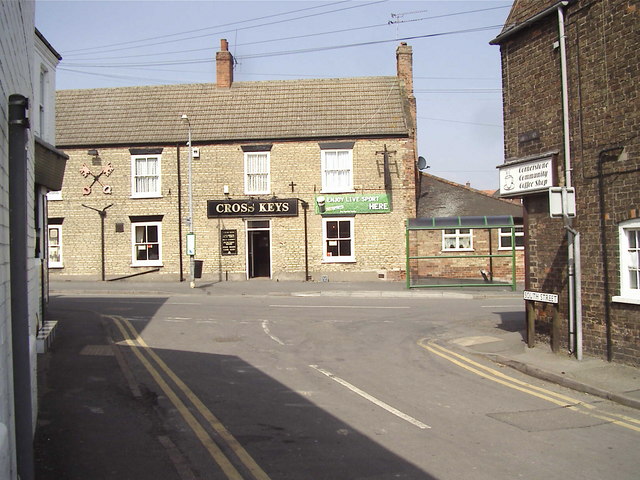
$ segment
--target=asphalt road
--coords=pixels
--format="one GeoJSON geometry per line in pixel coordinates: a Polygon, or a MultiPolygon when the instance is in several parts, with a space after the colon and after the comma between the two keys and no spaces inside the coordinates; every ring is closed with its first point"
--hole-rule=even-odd
{"type": "Polygon", "coordinates": [[[207,297],[182,295],[158,297],[61,296],[51,300],[52,309],[98,312],[123,353],[132,386],[153,400],[153,414],[184,459],[183,479],[330,480],[377,479],[604,479],[637,479],[640,468],[637,447],[640,436],[639,412],[545,383],[452,349],[445,340],[501,329],[516,333],[523,325],[522,302],[515,298],[490,300],[332,297],[250,296],[207,297]],[[612,422],[610,418],[625,418],[630,428],[612,422]]]}

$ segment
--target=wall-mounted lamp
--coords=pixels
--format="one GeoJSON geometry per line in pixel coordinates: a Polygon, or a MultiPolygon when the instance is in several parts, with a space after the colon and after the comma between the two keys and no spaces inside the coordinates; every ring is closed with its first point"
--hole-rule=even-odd
{"type": "Polygon", "coordinates": [[[224,185],[223,188],[223,192],[225,195],[229,195],[229,187],[228,185],[224,185]]]}
{"type": "Polygon", "coordinates": [[[86,154],[96,157],[100,154],[99,153],[97,149],[89,149],[86,154]]]}

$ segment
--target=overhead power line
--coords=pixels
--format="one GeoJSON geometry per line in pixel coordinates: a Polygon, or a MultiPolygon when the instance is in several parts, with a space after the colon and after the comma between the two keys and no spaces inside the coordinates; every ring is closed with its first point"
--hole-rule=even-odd
{"type": "Polygon", "coordinates": [[[56,70],[61,71],[70,72],[76,74],[87,75],[105,78],[109,78],[128,81],[131,80],[143,81],[159,85],[172,84],[179,84],[183,83],[182,81],[168,80],[159,80],[158,78],[142,77],[126,75],[109,74],[105,73],[88,72],[84,71],[66,68],[60,68],[60,67],[56,70]]]}
{"type": "MultiPolygon", "coordinates": [[[[323,32],[306,34],[286,37],[282,37],[251,42],[241,43],[236,44],[235,47],[241,47],[258,44],[262,44],[313,37],[315,36],[332,35],[337,33],[352,32],[360,30],[383,27],[389,26],[385,23],[383,24],[379,24],[356,27],[323,32]]],[[[120,55],[108,57],[104,57],[94,58],[97,60],[102,60],[119,59],[161,56],[176,54],[190,53],[200,51],[208,51],[212,50],[212,46],[193,49],[173,51],[166,51],[155,53],[151,53],[128,55],[120,55]]]]}
{"type": "MultiPolygon", "coordinates": [[[[314,17],[357,8],[361,8],[385,2],[388,0],[379,0],[373,2],[322,12],[271,22],[228,30],[219,31],[205,34],[157,42],[125,47],[111,48],[97,53],[105,53],[130,49],[147,47],[207,37],[231,31],[236,31],[266,26],[270,26],[291,21],[314,17]]],[[[149,41],[150,39],[125,42],[105,46],[81,49],[65,52],[63,56],[86,55],[95,55],[97,50],[114,46],[149,41]],[[73,53],[75,52],[87,52],[85,53],[73,53]]],[[[198,31],[205,30],[254,21],[254,19],[217,26],[200,29],[198,31]]],[[[153,37],[152,39],[159,39],[182,35],[186,33],[179,33],[153,37]]],[[[285,12],[285,13],[259,18],[268,18],[274,16],[288,15],[293,12],[285,12]]],[[[296,12],[320,7],[308,7],[310,8],[293,11],[296,12]]],[[[336,2],[340,4],[345,2],[336,2]]]]}
{"type": "Polygon", "coordinates": [[[502,89],[498,88],[492,89],[481,89],[477,88],[461,89],[450,89],[415,89],[413,93],[474,93],[472,94],[480,93],[493,94],[502,92],[502,89]]]}
{"type": "MultiPolygon", "coordinates": [[[[501,24],[483,27],[430,34],[406,37],[398,39],[389,39],[356,43],[301,49],[252,54],[235,57],[239,60],[244,59],[264,58],[268,57],[299,54],[304,53],[310,53],[340,49],[368,46],[399,41],[404,41],[468,33],[473,33],[496,29],[501,27],[501,24]]],[[[212,61],[209,57],[204,59],[176,60],[172,60],[156,62],[132,63],[108,63],[104,64],[88,63],[67,63],[64,65],[68,67],[99,68],[131,68],[155,66],[180,65],[207,63],[212,61]]]]}
{"type": "Polygon", "coordinates": [[[278,51],[280,52],[261,53],[237,56],[238,59],[243,59],[262,58],[276,56],[325,51],[347,48],[367,46],[392,42],[413,40],[466,33],[472,33],[501,28],[503,25],[494,25],[490,26],[430,34],[412,36],[395,39],[390,39],[338,45],[321,47],[313,47],[305,49],[278,51]]]}
{"type": "Polygon", "coordinates": [[[420,119],[438,122],[442,122],[451,123],[471,125],[478,126],[490,127],[495,128],[503,128],[503,125],[499,124],[490,124],[464,121],[447,119],[429,117],[419,116],[416,118],[420,119]]]}
{"type": "MultiPolygon", "coordinates": [[[[129,49],[138,48],[150,45],[137,46],[105,51],[96,53],[94,49],[103,47],[98,47],[91,48],[89,52],[73,54],[72,52],[65,53],[65,58],[77,56],[92,55],[94,60],[106,60],[132,58],[137,58],[189,53],[212,50],[211,46],[198,48],[169,51],[165,51],[154,53],[148,53],[95,58],[96,55],[113,51],[119,51],[129,49]]],[[[263,39],[256,41],[235,44],[234,47],[243,47],[252,45],[294,40],[298,39],[315,37],[375,28],[388,27],[389,23],[383,23],[343,29],[268,39],[263,39]]],[[[478,9],[439,15],[431,16],[415,20],[428,20],[476,13],[493,10],[508,8],[508,6],[503,6],[483,9],[478,9]]],[[[230,24],[225,24],[215,27],[209,27],[180,33],[148,38],[148,39],[112,44],[106,46],[116,46],[196,32],[234,24],[230,24]]],[[[272,17],[294,13],[320,7],[311,7],[311,8],[296,10],[288,12],[261,17],[254,19],[233,23],[244,23],[272,17]]],[[[220,31],[192,38],[198,38],[223,33],[227,33],[227,31],[220,31]]],[[[245,27],[244,29],[264,26],[270,24],[260,24],[258,25],[245,27]]],[[[326,12],[320,14],[330,13],[343,10],[339,9],[326,12]]],[[[283,21],[289,21],[307,17],[299,17],[283,21]]],[[[326,6],[338,4],[346,2],[335,2],[326,6]]],[[[374,2],[371,4],[382,3],[380,2],[374,2]]],[[[188,39],[178,39],[177,41],[188,39]]]]}
{"type": "Polygon", "coordinates": [[[261,20],[300,12],[348,2],[350,0],[344,0],[342,1],[334,2],[327,5],[323,5],[304,8],[255,18],[251,19],[213,26],[169,34],[162,35],[135,40],[120,42],[73,50],[64,53],[65,55],[69,55],[75,52],[90,50],[94,51],[99,49],[125,45],[172,37],[194,33],[215,28],[219,28],[229,26],[261,20]]]}

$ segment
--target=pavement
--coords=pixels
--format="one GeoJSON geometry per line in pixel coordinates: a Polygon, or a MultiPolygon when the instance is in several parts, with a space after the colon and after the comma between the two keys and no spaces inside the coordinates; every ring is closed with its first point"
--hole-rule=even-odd
{"type": "MultiPolygon", "coordinates": [[[[99,315],[88,311],[64,312],[68,317],[60,318],[61,313],[51,309],[46,320],[60,320],[49,352],[38,356],[39,411],[35,442],[36,480],[82,479],[193,480],[197,478],[189,469],[178,450],[164,433],[154,411],[156,400],[150,392],[140,391],[134,380],[127,375],[129,370],[119,348],[113,344],[111,328],[99,315]],[[72,451],[73,461],[66,459],[72,451]]],[[[472,326],[464,337],[443,335],[437,342],[467,355],[480,356],[538,378],[619,403],[640,410],[640,369],[585,356],[579,361],[565,353],[552,353],[548,345],[540,344],[528,349],[521,332],[474,330],[472,326]]],[[[283,282],[256,279],[243,282],[213,282],[199,281],[193,290],[187,282],[152,282],[132,281],[92,282],[52,281],[49,295],[131,295],[296,296],[345,296],[375,298],[499,298],[522,299],[522,291],[506,287],[466,288],[407,289],[405,282],[283,282]]]]}

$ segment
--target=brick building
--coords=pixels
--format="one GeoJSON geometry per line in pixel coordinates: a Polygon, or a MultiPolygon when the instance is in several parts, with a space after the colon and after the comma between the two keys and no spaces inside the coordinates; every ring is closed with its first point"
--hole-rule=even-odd
{"type": "Polygon", "coordinates": [[[506,161],[500,168],[501,193],[506,196],[516,194],[523,196],[526,246],[526,289],[559,295],[557,322],[553,322],[554,304],[536,303],[530,314],[537,335],[557,346],[565,346],[579,357],[582,352],[633,365],[640,365],[640,273],[638,265],[640,237],[640,138],[639,92],[640,8],[637,3],[626,0],[592,1],[583,0],[563,1],[518,0],[513,6],[502,33],[491,43],[501,45],[506,161]],[[557,218],[549,217],[557,199],[563,195],[569,200],[557,218]],[[559,196],[550,196],[548,187],[565,187],[559,196]],[[572,188],[575,192],[575,218],[572,211],[572,188]]]}
{"type": "Polygon", "coordinates": [[[513,283],[514,272],[516,282],[524,281],[524,233],[522,223],[523,208],[520,202],[496,198],[484,192],[446,180],[420,171],[418,192],[417,221],[409,223],[409,249],[411,282],[413,286],[448,284],[498,284],[513,283]],[[489,217],[504,217],[504,221],[513,220],[513,229],[507,226],[478,228],[489,217]],[[450,223],[449,227],[435,229],[419,227],[436,223],[445,223],[448,218],[450,223]],[[470,225],[459,225],[464,222],[470,225]]]}
{"type": "Polygon", "coordinates": [[[415,100],[412,90],[412,48],[402,43],[397,49],[397,76],[254,82],[233,82],[233,61],[225,39],[216,57],[217,83],[59,91],[57,123],[58,145],[70,155],[68,173],[58,197],[49,202],[49,222],[58,226],[59,249],[50,275],[56,278],[116,279],[136,275],[137,280],[182,280],[190,275],[187,234],[192,227],[195,238],[195,258],[202,261],[202,279],[210,281],[240,280],[250,278],[337,280],[401,278],[404,265],[404,219],[415,216],[416,142],[415,125],[415,100]],[[187,143],[189,134],[192,142],[191,160],[187,143]],[[191,173],[191,197],[189,193],[189,169],[191,173]],[[188,224],[191,208],[193,224],[188,224]]]}

